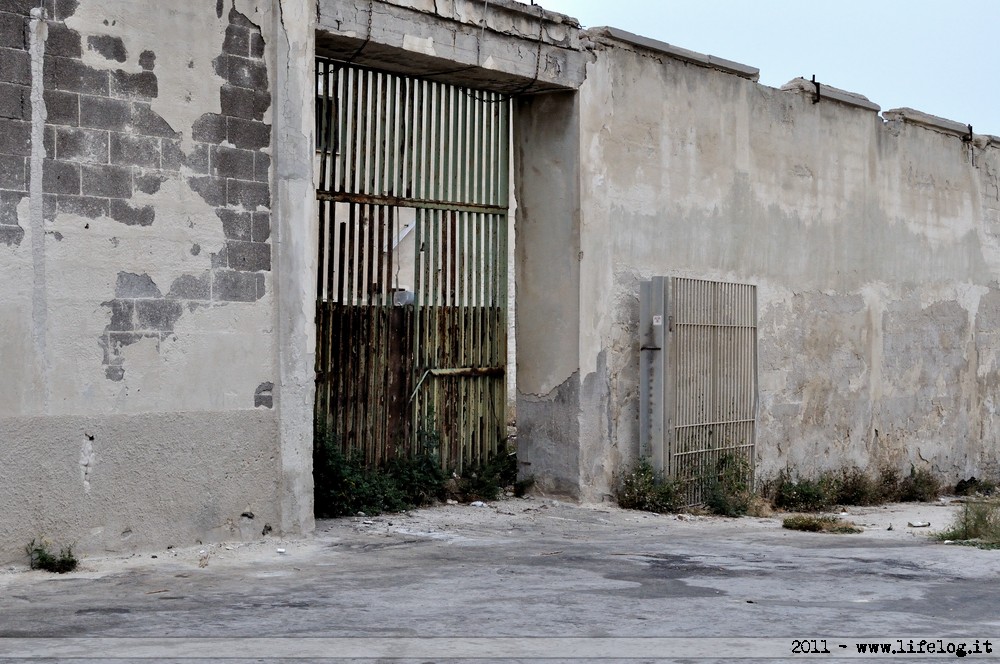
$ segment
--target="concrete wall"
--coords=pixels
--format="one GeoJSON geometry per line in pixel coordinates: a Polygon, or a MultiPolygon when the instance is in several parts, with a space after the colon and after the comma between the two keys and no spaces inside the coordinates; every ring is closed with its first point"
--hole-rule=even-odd
{"type": "Polygon", "coordinates": [[[579,376],[564,372],[558,392],[579,390],[579,485],[584,498],[599,499],[610,493],[614,473],[634,461],[638,452],[638,283],[654,275],[674,275],[758,284],[760,407],[757,457],[763,477],[787,467],[808,474],[849,464],[927,467],[952,479],[1000,471],[996,403],[1000,325],[1000,205],[997,139],[961,140],[962,126],[908,111],[880,114],[871,102],[834,91],[815,104],[811,92],[778,90],[755,83],[751,68],[723,71],[597,31],[595,55],[579,94],[580,134],[579,294],[570,283],[560,295],[579,304],[579,349],[565,343],[550,366],[579,355],[579,376]]]}
{"type": "MultiPolygon", "coordinates": [[[[0,364],[0,466],[4,467],[1,561],[16,558],[31,537],[47,537],[84,551],[115,550],[229,537],[259,537],[265,526],[293,531],[310,527],[311,489],[306,434],[311,428],[311,381],[297,390],[285,374],[311,368],[311,357],[288,358],[309,340],[278,350],[283,333],[281,311],[312,299],[307,292],[281,293],[274,269],[281,259],[274,242],[285,216],[308,217],[311,164],[283,170],[276,166],[273,133],[295,122],[285,113],[275,120],[275,108],[304,107],[294,85],[275,90],[288,76],[278,66],[305,42],[308,81],[312,12],[302,3],[245,0],[189,3],[140,3],[127,0],[6,1],[0,4],[0,364]],[[277,382],[310,408],[282,423],[277,382]],[[295,482],[308,482],[305,507],[281,503],[295,482]],[[291,35],[275,14],[297,6],[299,34],[291,35]],[[299,203],[286,203],[278,192],[302,181],[299,203]]],[[[308,139],[312,120],[298,123],[308,139]]],[[[294,131],[284,131],[281,139],[293,143],[294,131]]]]}

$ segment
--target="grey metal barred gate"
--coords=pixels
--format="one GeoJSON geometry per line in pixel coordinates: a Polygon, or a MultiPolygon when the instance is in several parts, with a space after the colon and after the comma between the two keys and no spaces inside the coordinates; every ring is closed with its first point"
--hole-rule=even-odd
{"type": "Polygon", "coordinates": [[[688,505],[702,503],[706,480],[716,476],[722,463],[743,474],[742,480],[752,485],[753,477],[757,403],[757,302],[755,285],[672,277],[657,277],[641,284],[640,327],[640,410],[641,452],[650,458],[655,469],[683,484],[688,505]]]}

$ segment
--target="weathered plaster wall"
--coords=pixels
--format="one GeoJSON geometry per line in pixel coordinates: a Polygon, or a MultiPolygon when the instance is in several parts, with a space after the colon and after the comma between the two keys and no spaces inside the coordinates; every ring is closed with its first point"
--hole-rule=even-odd
{"type": "Polygon", "coordinates": [[[751,80],[595,34],[599,43],[580,94],[581,152],[580,290],[581,486],[591,499],[609,493],[613,473],[633,461],[638,453],[638,281],[660,274],[746,282],[758,284],[760,395],[758,454],[760,472],[766,476],[786,467],[806,473],[847,464],[925,466],[954,479],[998,470],[995,391],[998,378],[997,349],[1000,260],[997,229],[999,151],[988,136],[964,143],[956,128],[909,111],[880,115],[867,104],[844,104],[829,98],[813,104],[812,94],[768,88],[751,80]]]}
{"type": "MultiPolygon", "coordinates": [[[[5,378],[0,383],[0,464],[5,471],[0,527],[6,534],[0,558],[15,556],[30,537],[45,536],[89,550],[136,547],[262,532],[265,523],[276,529],[308,527],[308,519],[281,513],[282,469],[288,462],[279,442],[278,393],[284,359],[278,352],[272,225],[274,187],[295,179],[295,173],[274,176],[271,103],[278,77],[272,35],[285,33],[273,8],[292,3],[246,0],[188,3],[138,3],[127,0],[46,0],[3,0],[0,5],[0,353],[5,378]]],[[[299,22],[308,32],[311,10],[299,22]]],[[[311,411],[298,429],[311,425],[311,411]]]]}

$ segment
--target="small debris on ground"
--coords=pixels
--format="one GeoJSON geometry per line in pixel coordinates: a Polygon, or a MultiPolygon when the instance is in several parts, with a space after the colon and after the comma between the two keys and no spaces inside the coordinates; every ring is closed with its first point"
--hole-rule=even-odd
{"type": "Polygon", "coordinates": [[[921,528],[928,527],[931,525],[929,522],[919,521],[915,521],[913,522],[908,522],[907,526],[914,528],[921,528]]]}
{"type": "Polygon", "coordinates": [[[474,501],[470,503],[471,508],[472,507],[486,507],[486,503],[482,501],[474,501]]]}

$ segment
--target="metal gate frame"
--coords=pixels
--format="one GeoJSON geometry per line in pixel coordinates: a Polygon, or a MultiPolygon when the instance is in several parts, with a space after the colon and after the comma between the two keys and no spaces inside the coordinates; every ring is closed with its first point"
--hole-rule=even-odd
{"type": "Polygon", "coordinates": [[[705,485],[724,470],[741,474],[740,479],[752,487],[755,461],[755,441],[758,404],[757,365],[757,302],[755,285],[675,277],[656,277],[640,286],[640,453],[650,459],[655,470],[682,483],[687,505],[703,503],[705,485]]]}
{"type": "Polygon", "coordinates": [[[317,58],[318,197],[320,221],[317,315],[317,422],[333,431],[344,451],[363,451],[367,463],[375,465],[400,454],[434,447],[444,467],[458,469],[490,459],[506,439],[507,251],[511,104],[509,96],[317,58]],[[398,292],[400,260],[394,249],[403,236],[399,224],[405,209],[414,216],[413,292],[398,292]]]}

